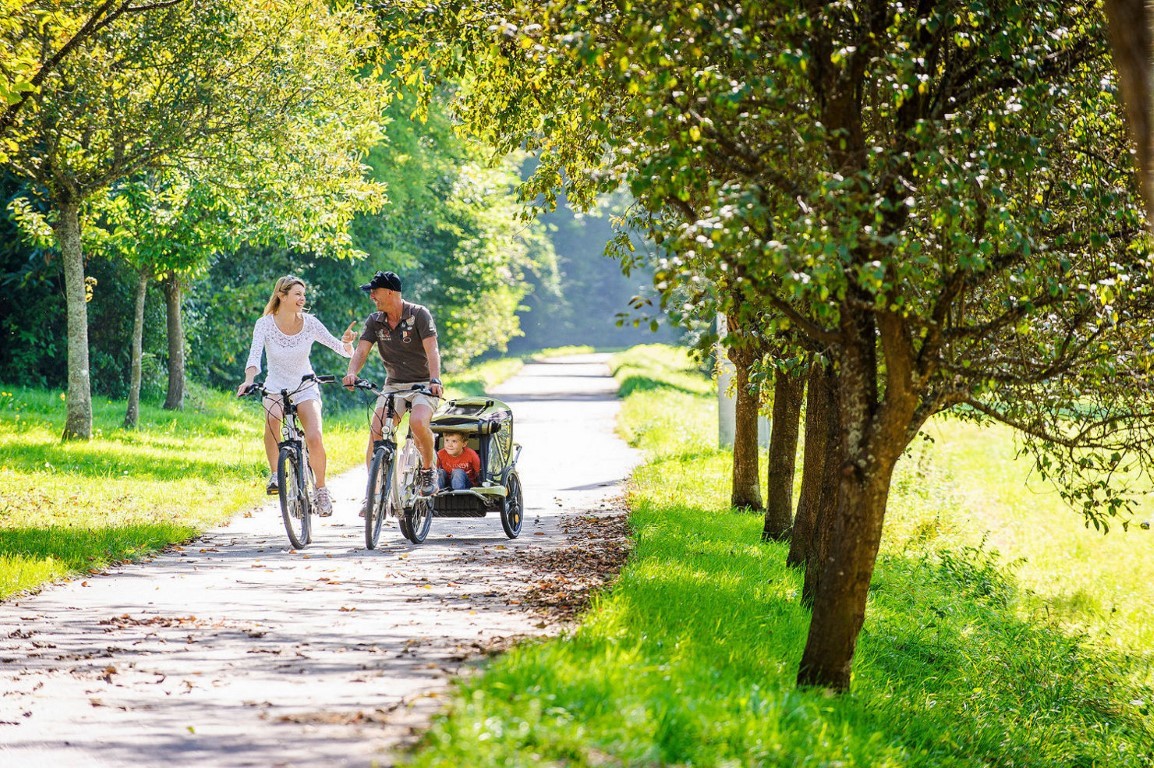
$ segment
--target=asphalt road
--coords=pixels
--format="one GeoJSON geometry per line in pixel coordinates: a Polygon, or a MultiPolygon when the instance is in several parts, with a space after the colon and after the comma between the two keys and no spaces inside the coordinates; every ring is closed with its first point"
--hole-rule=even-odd
{"type": "Polygon", "coordinates": [[[184,766],[363,766],[391,764],[397,748],[420,731],[441,707],[451,679],[474,668],[480,658],[521,638],[555,632],[558,624],[523,600],[527,589],[545,575],[528,566],[536,555],[583,544],[566,520],[612,509],[636,456],[612,431],[618,404],[603,356],[588,355],[532,364],[492,393],[513,406],[515,440],[524,447],[518,467],[524,485],[526,517],[521,538],[508,541],[496,515],[476,520],[436,519],[424,545],[410,545],[396,529],[385,530],[379,550],[365,551],[357,507],[365,486],[363,468],[334,479],[335,515],[314,527],[314,543],[303,552],[290,552],[274,501],[253,509],[195,542],[157,557],[0,604],[0,767],[13,768],[184,766]]]}

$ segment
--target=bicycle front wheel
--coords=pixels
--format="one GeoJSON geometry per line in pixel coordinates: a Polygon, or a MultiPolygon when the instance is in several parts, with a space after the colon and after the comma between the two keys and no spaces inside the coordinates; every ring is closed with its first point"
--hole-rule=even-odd
{"type": "Polygon", "coordinates": [[[291,445],[282,448],[278,463],[279,498],[284,525],[291,545],[298,549],[305,547],[311,540],[311,503],[306,475],[308,470],[303,465],[301,452],[291,445]]]}
{"type": "Polygon", "coordinates": [[[368,485],[366,493],[366,504],[364,526],[366,549],[376,549],[385,516],[393,480],[393,455],[388,449],[380,449],[374,452],[370,465],[368,485]]]}

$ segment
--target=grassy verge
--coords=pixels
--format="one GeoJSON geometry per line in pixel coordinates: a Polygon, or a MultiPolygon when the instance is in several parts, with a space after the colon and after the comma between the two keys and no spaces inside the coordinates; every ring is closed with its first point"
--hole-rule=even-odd
{"type": "MultiPolygon", "coordinates": [[[[1127,582],[1132,605],[1151,599],[1149,539],[1130,538],[1112,546],[1144,549],[1146,566],[1135,572],[1136,558],[1115,559],[1071,545],[1101,535],[1082,529],[1050,534],[1056,515],[1018,482],[985,487],[983,466],[1005,467],[1000,454],[988,446],[967,452],[959,425],[942,422],[937,443],[918,447],[895,481],[890,524],[856,658],[853,692],[840,697],[796,689],[793,683],[809,620],[798,604],[800,576],[783,567],[785,546],[759,543],[760,517],[726,510],[729,455],[717,450],[710,386],[692,373],[683,357],[662,348],[642,348],[617,358],[617,375],[630,389],[621,416],[622,431],[647,452],[647,464],[637,471],[630,499],[636,549],[614,589],[598,598],[579,629],[561,639],[521,646],[460,686],[449,715],[438,721],[412,759],[420,766],[690,766],[909,766],[1142,767],[1154,764],[1153,658],[1141,617],[1083,607],[1116,605],[1127,582]],[[1005,551],[994,548],[1008,515],[1032,535],[1008,538],[1005,551]],[[1001,508],[1010,499],[1029,494],[1011,514],[1001,508]],[[978,487],[985,502],[979,513],[973,503],[978,487]],[[1069,589],[1087,596],[1062,598],[1069,589]]],[[[991,433],[981,437],[1004,446],[1006,435],[991,433]]]]}
{"type": "MultiPolygon", "coordinates": [[[[0,600],[41,586],[45,583],[103,569],[114,563],[141,558],[170,544],[186,541],[240,512],[263,503],[267,464],[261,440],[262,416],[258,402],[195,388],[184,411],[177,413],[144,404],[137,430],[123,430],[124,403],[94,398],[94,439],[88,442],[60,442],[65,412],[61,393],[0,385],[0,600]]],[[[365,411],[355,408],[325,415],[325,443],[332,475],[363,462],[367,423],[365,411]]],[[[522,363],[514,360],[485,363],[460,376],[446,378],[448,396],[474,394],[515,373],[522,363]]]]}

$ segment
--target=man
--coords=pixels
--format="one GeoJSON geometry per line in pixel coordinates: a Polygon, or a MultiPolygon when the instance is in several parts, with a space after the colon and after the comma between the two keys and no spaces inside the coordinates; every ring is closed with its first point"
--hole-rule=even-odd
{"type": "MultiPolygon", "coordinates": [[[[435,471],[436,465],[435,440],[429,423],[443,389],[440,379],[440,361],[436,327],[431,313],[426,307],[402,300],[402,282],[396,273],[377,271],[369,283],[361,286],[378,310],[367,318],[358,345],[351,358],[343,383],[352,388],[375,343],[386,368],[387,382],[383,391],[407,393],[398,399],[398,419],[408,407],[410,414],[410,429],[423,462],[418,479],[424,494],[433,494],[437,489],[435,471]],[[437,397],[432,397],[412,390],[414,384],[422,385],[437,397]]],[[[377,404],[377,416],[372,420],[370,440],[367,451],[367,462],[371,461],[373,442],[381,438],[384,402],[382,398],[377,404]]]]}

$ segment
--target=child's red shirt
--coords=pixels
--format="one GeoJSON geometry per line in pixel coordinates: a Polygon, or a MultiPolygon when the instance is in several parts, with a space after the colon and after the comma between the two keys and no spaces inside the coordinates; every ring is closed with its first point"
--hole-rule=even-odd
{"type": "Polygon", "coordinates": [[[471,484],[477,485],[481,469],[480,458],[476,451],[466,445],[460,455],[454,457],[442,448],[437,455],[440,468],[450,474],[455,468],[463,468],[471,484]]]}

